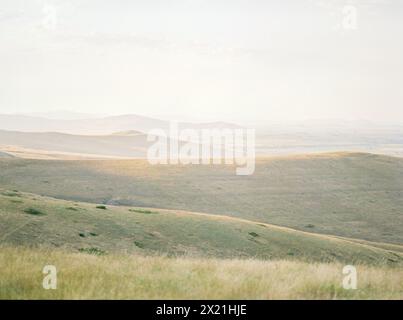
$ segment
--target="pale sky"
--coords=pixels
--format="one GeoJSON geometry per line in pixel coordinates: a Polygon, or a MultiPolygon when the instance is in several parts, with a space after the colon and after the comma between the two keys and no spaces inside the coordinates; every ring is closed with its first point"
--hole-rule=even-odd
{"type": "Polygon", "coordinates": [[[57,110],[67,110],[87,113],[116,114],[134,113],[143,115],[207,120],[256,121],[295,120],[311,118],[362,119],[373,121],[403,121],[403,1],[395,0],[315,1],[305,0],[260,1],[256,0],[156,0],[142,1],[116,0],[112,1],[98,0],[51,1],[39,0],[0,0],[0,113],[27,113],[57,110]],[[356,29],[345,23],[346,14],[342,12],[345,5],[352,5],[357,11],[356,29]]]}

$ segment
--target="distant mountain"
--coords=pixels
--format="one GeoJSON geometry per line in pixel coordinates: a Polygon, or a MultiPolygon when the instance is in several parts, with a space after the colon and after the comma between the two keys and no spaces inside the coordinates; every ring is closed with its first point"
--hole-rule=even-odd
{"type": "Polygon", "coordinates": [[[111,135],[116,136],[134,136],[143,134],[145,134],[139,131],[132,130],[128,130],[126,131],[121,131],[112,133],[111,135]]]}
{"type": "Polygon", "coordinates": [[[20,114],[20,115],[33,117],[37,117],[50,119],[59,120],[69,120],[90,119],[104,117],[107,115],[91,114],[87,113],[73,112],[65,110],[59,110],[57,111],[44,112],[24,113],[20,114]]]}
{"type": "Polygon", "coordinates": [[[166,122],[160,120],[134,115],[127,115],[107,117],[91,119],[80,119],[70,120],[52,119],[21,115],[0,115],[0,129],[3,130],[27,132],[55,132],[75,134],[95,135],[108,134],[115,132],[130,130],[145,131],[156,127],[158,128],[166,124],[166,122]]]}
{"type": "MultiPolygon", "coordinates": [[[[153,129],[162,129],[169,136],[170,122],[132,114],[89,119],[62,120],[26,115],[4,115],[0,116],[0,150],[11,155],[34,158],[38,156],[42,157],[59,158],[61,154],[69,157],[73,156],[86,157],[145,157],[149,146],[153,143],[147,141],[147,133],[153,129]]],[[[178,123],[178,129],[190,128],[198,130],[205,129],[241,128],[236,125],[223,122],[212,122],[210,123],[178,123]]]]}
{"type": "MultiPolygon", "coordinates": [[[[28,132],[54,132],[85,135],[100,135],[111,134],[116,132],[133,131],[137,131],[146,133],[150,130],[157,129],[169,130],[169,122],[161,120],[143,116],[131,114],[124,115],[103,117],[99,118],[66,120],[62,119],[53,119],[42,117],[27,115],[9,115],[4,114],[0,116],[0,130],[28,132]]],[[[241,128],[234,124],[222,122],[198,123],[182,123],[178,124],[180,128],[191,128],[195,129],[210,128],[241,128]]]]}

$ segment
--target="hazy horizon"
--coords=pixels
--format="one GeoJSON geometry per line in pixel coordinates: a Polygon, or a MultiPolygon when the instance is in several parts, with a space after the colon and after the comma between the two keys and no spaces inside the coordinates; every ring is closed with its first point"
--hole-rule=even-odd
{"type": "Polygon", "coordinates": [[[149,3],[137,1],[7,1],[2,2],[0,14],[0,69],[0,113],[32,113],[62,110],[104,115],[135,114],[165,119],[259,123],[299,121],[306,119],[358,119],[374,122],[393,123],[403,118],[403,92],[400,87],[403,70],[403,46],[400,40],[403,29],[403,3],[391,0],[329,1],[287,0],[280,3],[269,3],[262,1],[191,1],[177,0],[149,3]],[[343,28],[343,7],[350,4],[357,10],[357,23],[353,29],[343,28]]]}
{"type": "Polygon", "coordinates": [[[30,112],[1,112],[0,115],[17,116],[24,116],[54,120],[81,120],[107,118],[113,117],[136,116],[158,120],[177,122],[202,123],[211,123],[216,122],[231,123],[241,125],[246,125],[260,127],[269,127],[272,125],[281,125],[288,126],[293,125],[316,124],[326,125],[327,124],[350,125],[389,126],[403,126],[403,119],[385,120],[369,120],[363,117],[361,118],[325,118],[315,117],[296,119],[279,119],[267,120],[243,121],[242,119],[235,121],[217,117],[205,118],[201,119],[190,115],[182,114],[168,115],[160,114],[150,115],[139,113],[121,113],[117,112],[113,113],[90,113],[67,110],[44,110],[46,111],[30,112]]]}

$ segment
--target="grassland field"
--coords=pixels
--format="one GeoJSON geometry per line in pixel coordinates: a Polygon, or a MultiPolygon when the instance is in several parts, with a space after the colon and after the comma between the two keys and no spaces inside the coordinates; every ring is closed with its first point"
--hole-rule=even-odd
{"type": "Polygon", "coordinates": [[[251,259],[223,259],[171,258],[158,256],[110,255],[100,256],[39,248],[0,247],[0,299],[207,299],[391,299],[403,299],[403,270],[384,266],[357,265],[357,290],[345,290],[342,286],[342,263],[312,263],[284,260],[267,261],[251,259]],[[50,263],[58,268],[57,279],[57,290],[43,290],[42,285],[43,277],[42,268],[50,263]]]}
{"type": "Polygon", "coordinates": [[[376,243],[360,243],[352,240],[300,231],[253,221],[237,218],[175,210],[151,209],[120,206],[107,206],[61,200],[13,191],[3,190],[0,194],[0,242],[14,245],[58,247],[79,251],[95,250],[100,253],[123,253],[162,254],[170,256],[185,256],[235,258],[286,259],[322,262],[338,261],[348,264],[358,263],[399,265],[403,264],[403,246],[383,244],[384,248],[376,243]]]}
{"type": "Polygon", "coordinates": [[[20,159],[0,159],[0,186],[6,189],[23,191],[61,199],[105,204],[172,209],[225,215],[307,231],[378,242],[403,244],[403,158],[357,153],[333,153],[290,157],[257,158],[255,174],[244,177],[236,176],[232,166],[213,166],[149,165],[146,160],[110,160],[64,161],[20,159]]]}
{"type": "Polygon", "coordinates": [[[204,299],[403,299],[403,293],[403,161],[399,158],[357,153],[336,153],[282,158],[258,158],[255,176],[239,178],[235,175],[233,166],[151,166],[142,160],[93,160],[89,161],[39,160],[11,158],[0,158],[0,299],[83,299],[204,299]],[[358,290],[346,290],[341,287],[342,269],[347,263],[356,266],[358,273],[358,290]],[[42,269],[47,263],[58,267],[58,290],[42,289],[42,269]]]}

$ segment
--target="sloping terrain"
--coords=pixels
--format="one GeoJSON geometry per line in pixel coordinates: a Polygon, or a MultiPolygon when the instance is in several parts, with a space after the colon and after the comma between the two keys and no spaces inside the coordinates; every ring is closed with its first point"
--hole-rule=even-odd
{"type": "Polygon", "coordinates": [[[13,158],[13,155],[9,154],[10,153],[0,151],[0,158],[13,158]]]}
{"type": "Polygon", "coordinates": [[[114,134],[106,135],[76,135],[53,132],[49,132],[43,133],[39,132],[31,133],[12,131],[8,131],[0,130],[0,151],[2,145],[4,150],[8,150],[12,146],[16,149],[28,149],[32,151],[37,151],[56,153],[83,155],[93,155],[109,157],[145,157],[147,153],[147,148],[151,143],[147,141],[147,135],[143,133],[130,131],[126,132],[118,132],[114,134]]]}
{"type": "Polygon", "coordinates": [[[12,191],[2,190],[0,197],[0,240],[2,244],[25,246],[43,246],[53,248],[63,248],[79,252],[98,254],[134,253],[155,254],[166,254],[170,256],[183,256],[234,258],[284,259],[324,262],[334,261],[352,264],[358,263],[399,265],[403,263],[403,257],[401,253],[330,236],[320,235],[229,217],[170,210],[126,207],[106,206],[60,200],[12,191]]]}
{"type": "Polygon", "coordinates": [[[187,165],[152,166],[145,160],[60,161],[9,159],[0,159],[0,186],[10,190],[14,189],[63,199],[97,203],[163,208],[220,214],[289,227],[306,231],[380,242],[403,244],[403,158],[355,153],[335,153],[328,154],[287,157],[257,158],[255,174],[249,176],[235,176],[235,167],[220,165],[187,165]]]}

